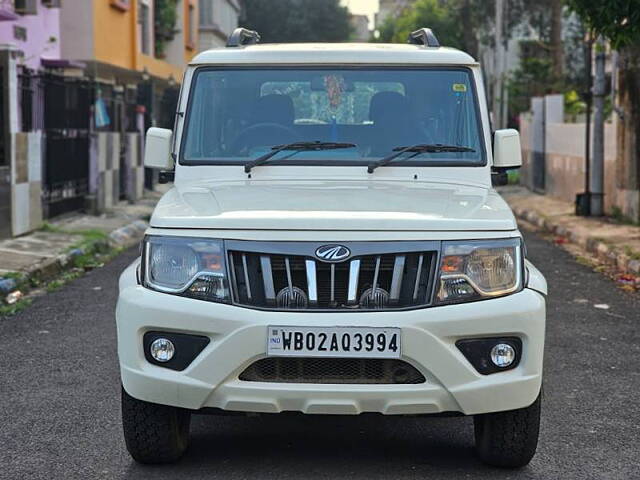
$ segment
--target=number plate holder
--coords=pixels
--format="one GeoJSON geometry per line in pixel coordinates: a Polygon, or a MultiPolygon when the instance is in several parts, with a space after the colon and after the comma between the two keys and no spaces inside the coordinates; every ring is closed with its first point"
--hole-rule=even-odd
{"type": "Polygon", "coordinates": [[[363,327],[343,326],[321,327],[269,326],[267,334],[267,356],[315,357],[366,358],[401,358],[401,329],[393,327],[363,327]]]}

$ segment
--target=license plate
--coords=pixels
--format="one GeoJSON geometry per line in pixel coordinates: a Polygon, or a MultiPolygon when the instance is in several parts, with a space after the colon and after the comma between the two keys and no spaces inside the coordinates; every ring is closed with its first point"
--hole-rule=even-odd
{"type": "Polygon", "coordinates": [[[401,354],[401,333],[399,328],[353,327],[306,327],[268,326],[267,355],[274,356],[331,357],[391,358],[399,358],[401,354]]]}

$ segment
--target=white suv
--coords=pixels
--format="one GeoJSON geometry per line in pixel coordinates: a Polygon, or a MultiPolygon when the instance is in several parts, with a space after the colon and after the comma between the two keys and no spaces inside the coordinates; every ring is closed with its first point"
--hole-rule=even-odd
{"type": "Polygon", "coordinates": [[[174,130],[149,129],[144,165],[164,170],[160,176],[175,183],[156,206],[138,259],[121,276],[117,313],[118,347],[122,385],[122,416],[127,447],[135,460],[146,463],[175,462],[187,449],[191,414],[236,412],[350,415],[371,412],[387,415],[474,415],[477,453],[488,464],[517,467],[527,464],[535,453],[539,427],[545,321],[546,280],[526,258],[523,240],[509,207],[492,188],[492,179],[521,164],[519,137],[515,130],[491,131],[481,72],[475,60],[461,51],[440,47],[429,28],[413,32],[408,45],[370,44],[305,44],[259,45],[257,33],[238,28],[226,48],[203,52],[192,61],[185,74],[174,130]]]}

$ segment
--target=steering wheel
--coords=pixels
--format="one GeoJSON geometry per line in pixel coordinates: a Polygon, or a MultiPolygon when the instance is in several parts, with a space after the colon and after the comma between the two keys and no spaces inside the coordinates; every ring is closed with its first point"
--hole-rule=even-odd
{"type": "Polygon", "coordinates": [[[232,152],[240,153],[252,147],[262,145],[271,145],[289,143],[299,140],[301,137],[294,129],[278,123],[266,122],[254,124],[244,129],[236,138],[232,143],[231,148],[232,152]]]}

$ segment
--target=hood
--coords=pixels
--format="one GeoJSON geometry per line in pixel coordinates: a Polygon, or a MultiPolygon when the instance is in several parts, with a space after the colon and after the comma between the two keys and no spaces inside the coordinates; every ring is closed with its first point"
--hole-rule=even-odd
{"type": "Polygon", "coordinates": [[[156,207],[150,222],[152,227],[251,230],[432,231],[507,231],[516,229],[516,223],[510,208],[493,189],[473,186],[434,182],[319,180],[275,181],[248,180],[244,181],[211,181],[175,186],[165,194],[156,207]]]}

